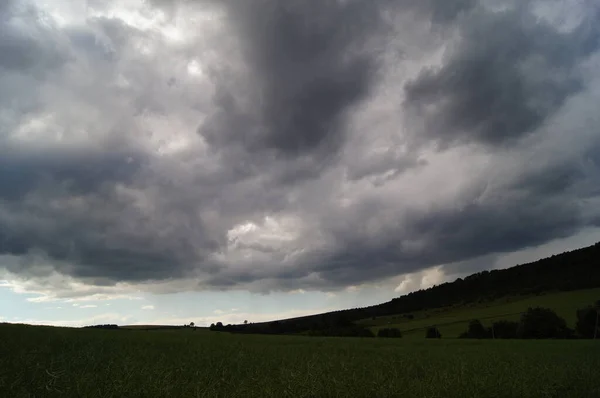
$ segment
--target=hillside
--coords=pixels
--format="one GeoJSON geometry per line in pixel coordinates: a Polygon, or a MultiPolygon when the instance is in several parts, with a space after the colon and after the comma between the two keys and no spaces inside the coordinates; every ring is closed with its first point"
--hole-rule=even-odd
{"type": "Polygon", "coordinates": [[[518,321],[523,313],[530,307],[539,307],[551,308],[561,317],[565,319],[569,327],[574,328],[576,323],[576,311],[600,299],[600,288],[548,293],[530,296],[511,296],[484,303],[474,303],[414,312],[408,317],[402,314],[363,319],[356,322],[370,329],[376,333],[378,329],[392,327],[400,329],[404,337],[411,338],[423,338],[424,332],[427,327],[434,325],[438,328],[444,337],[455,338],[467,329],[469,322],[474,319],[480,320],[484,326],[489,327],[493,322],[501,320],[518,321]]]}
{"type": "Polygon", "coordinates": [[[600,242],[592,246],[567,252],[530,263],[515,266],[507,269],[478,272],[463,279],[459,279],[405,295],[375,306],[345,310],[290,319],[249,325],[236,325],[225,328],[231,331],[251,333],[295,333],[311,330],[345,327],[363,319],[401,314],[409,314],[414,312],[456,306],[466,306],[479,303],[485,303],[508,297],[539,295],[545,293],[589,289],[600,287],[600,242]]]}

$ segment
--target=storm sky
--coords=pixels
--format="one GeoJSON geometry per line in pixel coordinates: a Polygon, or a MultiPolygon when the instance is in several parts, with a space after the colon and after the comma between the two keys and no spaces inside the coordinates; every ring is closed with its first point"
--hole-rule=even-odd
{"type": "MultiPolygon", "coordinates": [[[[135,306],[149,311],[162,304],[163,316],[94,313],[97,319],[140,322],[161,320],[182,302],[223,300],[227,308],[186,309],[181,317],[223,316],[255,299],[268,307],[263,317],[373,304],[454,276],[529,260],[600,241],[600,4],[593,0],[187,0],[56,0],[45,3],[25,0],[5,0],[0,3],[0,298],[0,318],[61,323],[61,315],[40,309],[86,300],[92,309],[112,300],[152,300],[135,306]],[[9,300],[22,303],[26,318],[9,311],[9,300]]],[[[88,316],[70,312],[64,325],[88,316]]],[[[258,317],[256,307],[243,314],[258,317]]]]}

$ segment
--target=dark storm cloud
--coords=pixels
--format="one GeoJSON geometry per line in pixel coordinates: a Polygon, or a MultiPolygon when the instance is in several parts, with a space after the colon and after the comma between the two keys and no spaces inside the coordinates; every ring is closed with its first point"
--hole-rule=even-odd
{"type": "Polygon", "coordinates": [[[90,150],[62,151],[43,150],[39,149],[25,152],[0,150],[0,199],[13,201],[22,199],[25,195],[43,184],[54,184],[59,185],[74,195],[88,194],[97,192],[103,184],[112,184],[116,182],[130,183],[142,162],[140,154],[124,152],[116,150],[103,152],[90,150]]]}
{"type": "MultiPolygon", "coordinates": [[[[298,288],[336,289],[406,273],[416,272],[432,266],[457,263],[450,271],[455,272],[465,267],[463,262],[479,258],[477,265],[470,264],[468,269],[474,272],[490,267],[491,263],[481,260],[494,254],[508,253],[526,248],[535,247],[550,241],[571,236],[585,226],[594,225],[594,221],[583,219],[578,203],[569,191],[578,180],[576,175],[580,172],[570,165],[534,175],[528,175],[497,192],[488,193],[490,198],[481,198],[485,187],[481,187],[479,193],[463,200],[458,210],[456,206],[423,212],[416,212],[399,228],[390,234],[378,234],[375,240],[347,229],[336,230],[338,242],[336,250],[319,256],[300,268],[292,270],[284,269],[271,272],[268,277],[274,278],[279,286],[291,286],[298,288]],[[319,275],[319,281],[304,281],[312,272],[319,275]],[[420,242],[416,248],[411,247],[410,242],[420,242]]],[[[265,279],[266,275],[245,272],[243,278],[237,273],[226,276],[226,285],[222,276],[211,279],[210,283],[221,288],[234,285],[234,281],[245,284],[265,279]]],[[[360,228],[361,220],[348,216],[351,225],[360,228]]],[[[594,183],[589,180],[586,185],[594,183]]]]}
{"type": "MultiPolygon", "coordinates": [[[[156,215],[150,220],[128,197],[123,197],[112,189],[99,189],[92,195],[72,197],[61,192],[42,192],[20,203],[3,204],[0,219],[0,254],[24,256],[24,261],[8,268],[11,272],[27,274],[30,266],[35,264],[35,255],[40,255],[58,271],[79,278],[93,278],[114,281],[135,281],[158,280],[184,277],[209,250],[217,250],[217,245],[206,238],[201,223],[195,222],[192,229],[191,224],[182,214],[164,209],[164,214],[156,215]]],[[[211,265],[205,263],[205,271],[211,271],[211,265]]]]}
{"type": "MultiPolygon", "coordinates": [[[[341,144],[343,129],[340,125],[345,112],[368,94],[376,69],[374,61],[377,48],[368,46],[382,25],[377,6],[363,1],[328,1],[311,2],[295,1],[225,1],[228,20],[242,47],[242,55],[251,72],[254,100],[260,107],[250,122],[260,124],[253,130],[243,126],[234,125],[229,131],[221,129],[202,131],[210,143],[226,145],[231,141],[243,142],[251,150],[270,148],[292,156],[321,148],[335,149],[341,144]]],[[[224,92],[217,99],[224,114],[235,114],[236,93],[224,92]]]]}
{"type": "Polygon", "coordinates": [[[424,215],[423,218],[415,220],[411,233],[424,239],[431,245],[437,245],[435,250],[419,253],[418,262],[431,265],[460,261],[490,253],[508,252],[541,244],[554,239],[567,237],[581,228],[580,214],[576,204],[569,198],[552,198],[541,203],[533,191],[523,197],[507,198],[501,203],[471,203],[459,211],[445,210],[424,215]]]}
{"type": "Polygon", "coordinates": [[[534,15],[526,1],[520,6],[498,12],[478,11],[461,21],[461,39],[442,66],[436,69],[425,69],[417,79],[405,85],[407,107],[424,119],[425,135],[445,143],[473,140],[491,145],[511,143],[523,136],[533,132],[562,105],[568,97],[584,88],[585,82],[577,67],[582,59],[597,49],[599,31],[589,25],[598,20],[592,15],[573,31],[565,32],[534,15]]]}
{"type": "Polygon", "coordinates": [[[13,1],[10,1],[0,6],[0,70],[25,71],[35,70],[40,71],[57,67],[66,62],[68,56],[62,47],[62,43],[56,41],[56,31],[52,25],[42,23],[43,17],[35,7],[13,1]]]}
{"type": "MultiPolygon", "coordinates": [[[[8,269],[23,276],[39,272],[26,259],[39,254],[61,273],[106,284],[197,277],[200,288],[332,289],[412,272],[428,267],[518,250],[571,235],[600,221],[600,210],[581,200],[597,201],[600,151],[597,112],[589,107],[598,97],[597,71],[588,65],[599,45],[592,11],[576,29],[565,31],[534,15],[528,4],[496,11],[475,0],[204,1],[184,11],[192,13],[206,6],[222,11],[218,33],[202,31],[192,42],[162,39],[158,28],[145,31],[102,15],[87,20],[88,27],[64,28],[63,35],[32,38],[0,18],[0,48],[13,54],[11,60],[1,59],[0,66],[25,82],[0,76],[0,89],[38,86],[19,71],[61,67],[52,54],[77,54],[73,62],[38,101],[48,108],[33,120],[33,130],[80,121],[68,137],[53,142],[52,150],[34,142],[18,116],[9,122],[0,118],[0,132],[13,147],[0,150],[0,253],[23,257],[8,269]],[[394,26],[394,15],[414,20],[425,28],[414,37],[410,29],[394,26]],[[441,45],[448,48],[438,69],[425,67],[441,45]],[[549,124],[568,125],[568,140],[549,130],[549,124]],[[482,144],[453,157],[446,154],[473,141],[482,144]],[[198,61],[199,73],[187,74],[191,60],[198,61]],[[108,146],[107,141],[121,134],[123,138],[108,146]]],[[[164,6],[169,18],[177,18],[177,2],[154,0],[148,6],[164,6]]],[[[30,31],[44,32],[38,20],[32,17],[30,31]]]]}

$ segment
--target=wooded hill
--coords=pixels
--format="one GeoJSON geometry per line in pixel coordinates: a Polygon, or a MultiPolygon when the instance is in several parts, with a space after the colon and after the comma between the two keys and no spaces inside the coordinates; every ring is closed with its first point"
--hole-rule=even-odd
{"type": "Polygon", "coordinates": [[[507,269],[478,272],[463,279],[459,278],[453,282],[444,283],[427,289],[416,291],[375,306],[351,309],[271,322],[240,325],[213,326],[212,329],[246,333],[268,333],[279,334],[312,331],[317,334],[346,335],[360,335],[361,331],[358,327],[354,330],[352,326],[355,321],[367,318],[399,314],[409,314],[416,311],[465,304],[489,301],[504,297],[520,295],[528,295],[559,291],[586,289],[600,286],[600,242],[592,246],[556,255],[530,263],[515,266],[507,269]]]}

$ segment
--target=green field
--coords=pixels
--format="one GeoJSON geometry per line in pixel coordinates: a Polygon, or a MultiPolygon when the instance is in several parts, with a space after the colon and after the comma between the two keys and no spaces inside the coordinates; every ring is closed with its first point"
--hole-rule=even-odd
{"type": "Polygon", "coordinates": [[[553,293],[536,296],[524,297],[511,297],[491,302],[416,312],[412,313],[415,319],[409,320],[400,315],[389,316],[366,319],[358,322],[363,325],[368,326],[375,332],[380,328],[387,327],[395,327],[401,329],[405,338],[422,338],[426,327],[436,325],[444,337],[455,338],[467,329],[469,321],[473,319],[480,319],[485,326],[489,326],[493,321],[502,320],[519,320],[521,314],[530,307],[544,307],[553,309],[558,315],[565,319],[571,328],[575,327],[577,309],[590,305],[600,299],[600,288],[574,291],[553,293]]]}
{"type": "Polygon", "coordinates": [[[596,341],[427,340],[336,338],[314,338],[299,336],[238,335],[189,329],[166,331],[74,329],[11,325],[0,325],[0,396],[7,397],[352,397],[600,397],[600,344],[596,341]]]}

